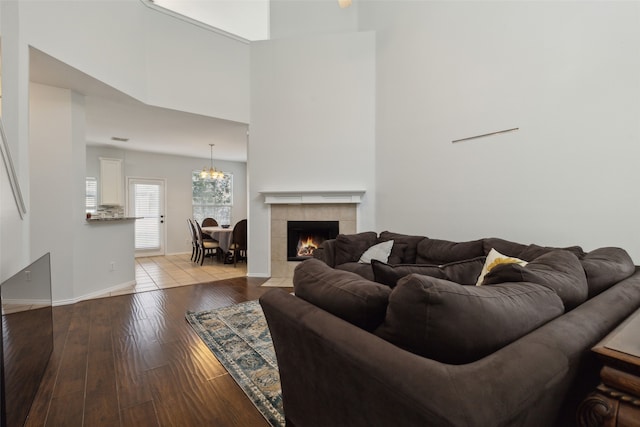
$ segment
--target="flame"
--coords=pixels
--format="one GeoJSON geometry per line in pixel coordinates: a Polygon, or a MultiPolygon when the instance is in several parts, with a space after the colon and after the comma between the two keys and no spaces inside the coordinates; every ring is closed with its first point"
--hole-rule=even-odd
{"type": "Polygon", "coordinates": [[[306,239],[304,238],[299,239],[297,247],[297,256],[312,256],[316,248],[317,250],[318,244],[314,240],[312,236],[307,236],[306,239]]]}

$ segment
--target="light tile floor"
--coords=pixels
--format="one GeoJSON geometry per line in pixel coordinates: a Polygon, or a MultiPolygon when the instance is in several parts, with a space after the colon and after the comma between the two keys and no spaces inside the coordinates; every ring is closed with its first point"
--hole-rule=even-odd
{"type": "Polygon", "coordinates": [[[243,277],[247,275],[246,263],[242,262],[236,265],[223,263],[207,258],[202,265],[190,261],[190,254],[174,255],[136,258],[136,269],[135,276],[136,284],[110,293],[110,296],[142,292],[188,285],[237,277],[243,277]]]}

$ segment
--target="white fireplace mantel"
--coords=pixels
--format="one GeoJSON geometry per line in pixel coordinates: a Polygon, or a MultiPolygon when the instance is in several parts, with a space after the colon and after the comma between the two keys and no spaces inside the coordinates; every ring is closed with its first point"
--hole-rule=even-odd
{"type": "Polygon", "coordinates": [[[318,204],[361,203],[361,199],[365,192],[364,190],[346,191],[330,190],[328,191],[266,191],[260,192],[265,198],[264,204],[318,204]]]}

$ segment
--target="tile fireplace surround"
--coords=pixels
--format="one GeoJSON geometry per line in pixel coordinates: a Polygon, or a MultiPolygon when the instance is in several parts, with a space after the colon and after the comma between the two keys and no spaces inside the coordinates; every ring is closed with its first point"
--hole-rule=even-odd
{"type": "Polygon", "coordinates": [[[284,204],[271,204],[271,279],[264,285],[269,286],[292,286],[293,271],[300,261],[287,261],[287,221],[339,221],[339,233],[346,234],[356,233],[357,203],[326,203],[324,204],[298,204],[294,205],[284,204]]]}

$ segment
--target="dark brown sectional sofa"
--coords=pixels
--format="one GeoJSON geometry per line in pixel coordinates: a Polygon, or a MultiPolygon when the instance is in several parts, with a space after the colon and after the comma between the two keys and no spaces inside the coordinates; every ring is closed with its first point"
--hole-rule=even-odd
{"type": "Polygon", "coordinates": [[[280,290],[271,290],[260,299],[272,335],[280,372],[285,413],[288,425],[305,426],[573,426],[577,405],[598,383],[599,364],[589,349],[640,306],[640,274],[627,253],[619,248],[602,248],[586,252],[579,247],[555,248],[521,244],[495,238],[456,242],[385,232],[366,232],[326,241],[313,259],[302,262],[295,270],[294,283],[295,296],[280,290]],[[491,249],[528,262],[526,266],[510,263],[496,266],[483,278],[481,287],[474,284],[491,249]],[[372,245],[393,239],[393,246],[387,262],[358,263],[361,256],[372,245]]]}

